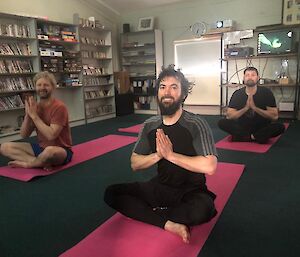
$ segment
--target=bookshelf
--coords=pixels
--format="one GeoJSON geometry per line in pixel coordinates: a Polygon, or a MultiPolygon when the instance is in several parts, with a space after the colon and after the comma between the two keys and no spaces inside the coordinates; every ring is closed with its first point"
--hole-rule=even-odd
{"type": "Polygon", "coordinates": [[[46,70],[54,74],[58,82],[58,86],[55,92],[55,96],[66,104],[68,108],[71,126],[79,125],[114,117],[116,116],[112,55],[112,46],[111,31],[98,25],[97,21],[91,21],[95,25],[87,26],[79,23],[79,17],[74,14],[74,24],[64,23],[9,14],[0,13],[0,142],[20,139],[19,132],[24,116],[24,98],[28,95],[33,95],[35,91],[33,81],[33,77],[37,72],[46,70]]]}
{"type": "MultiPolygon", "coordinates": [[[[299,106],[300,92],[299,88],[300,80],[299,75],[300,53],[299,42],[295,42],[295,51],[278,54],[261,54],[245,57],[225,57],[222,61],[225,68],[221,75],[221,91],[220,114],[225,114],[230,98],[234,91],[244,86],[242,83],[243,71],[249,65],[256,67],[261,75],[260,86],[268,87],[273,92],[279,112],[279,117],[287,119],[297,119],[299,114],[299,106]],[[283,75],[287,75],[288,79],[279,79],[283,75]]],[[[254,31],[254,40],[252,39],[247,40],[247,43],[257,49],[257,42],[258,32],[271,31],[291,30],[295,34],[299,34],[299,25],[271,25],[267,26],[257,27],[254,31]]]]}
{"type": "Polygon", "coordinates": [[[142,31],[125,33],[121,34],[121,45],[122,69],[129,72],[131,87],[131,89],[134,95],[134,108],[136,113],[157,114],[157,106],[155,94],[155,81],[160,72],[163,65],[162,31],[158,30],[150,30],[148,31],[142,31]]]}
{"type": "Polygon", "coordinates": [[[36,31],[36,24],[33,18],[17,16],[15,15],[0,13],[0,138],[11,136],[18,134],[24,115],[24,97],[29,94],[34,94],[33,77],[40,68],[37,46],[36,31]]]}
{"type": "Polygon", "coordinates": [[[97,20],[80,18],[78,14],[74,14],[74,23],[79,25],[80,49],[82,64],[82,68],[84,99],[84,105],[86,121],[88,123],[111,118],[116,116],[113,70],[112,55],[112,38],[111,31],[107,29],[97,20]]]}
{"type": "Polygon", "coordinates": [[[37,26],[37,34],[39,50],[40,63],[42,71],[48,71],[54,74],[58,83],[57,89],[54,96],[63,101],[67,105],[70,117],[69,118],[71,123],[80,124],[84,123],[85,116],[84,115],[84,106],[82,84],[82,78],[81,74],[82,68],[79,43],[78,30],[78,25],[56,22],[47,20],[38,19],[36,20],[37,26]]]}

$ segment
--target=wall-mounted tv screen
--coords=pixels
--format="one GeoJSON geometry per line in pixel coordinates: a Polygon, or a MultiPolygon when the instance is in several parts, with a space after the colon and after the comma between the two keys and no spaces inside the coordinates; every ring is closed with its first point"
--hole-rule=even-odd
{"type": "Polygon", "coordinates": [[[293,32],[288,30],[283,30],[285,31],[274,31],[262,32],[258,34],[258,45],[257,50],[258,54],[281,54],[293,52],[293,32]]]}

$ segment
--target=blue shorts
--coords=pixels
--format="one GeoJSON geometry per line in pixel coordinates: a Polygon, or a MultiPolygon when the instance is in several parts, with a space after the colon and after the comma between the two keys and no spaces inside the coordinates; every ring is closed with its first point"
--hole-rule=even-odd
{"type": "MultiPolygon", "coordinates": [[[[33,150],[34,154],[36,157],[44,151],[44,147],[43,149],[39,144],[35,143],[31,143],[31,146],[33,150]]],[[[64,165],[68,163],[72,160],[73,153],[71,149],[63,147],[66,151],[67,155],[63,163],[61,164],[64,165]]]]}

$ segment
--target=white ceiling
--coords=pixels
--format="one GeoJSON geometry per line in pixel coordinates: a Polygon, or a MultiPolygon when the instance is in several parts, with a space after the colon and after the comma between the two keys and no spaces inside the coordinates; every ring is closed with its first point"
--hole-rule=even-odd
{"type": "Polygon", "coordinates": [[[175,3],[179,2],[183,2],[186,0],[94,0],[101,4],[118,14],[121,14],[125,12],[135,11],[140,9],[151,8],[163,5],[175,3]]]}

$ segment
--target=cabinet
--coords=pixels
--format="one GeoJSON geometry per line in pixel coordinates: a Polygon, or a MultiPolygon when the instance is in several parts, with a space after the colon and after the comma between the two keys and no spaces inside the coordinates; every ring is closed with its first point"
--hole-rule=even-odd
{"type": "Polygon", "coordinates": [[[55,97],[59,98],[67,105],[70,117],[69,118],[71,123],[74,123],[84,121],[84,109],[82,83],[81,73],[82,69],[80,54],[78,31],[78,26],[71,24],[61,23],[52,21],[37,19],[37,34],[39,49],[39,53],[42,71],[48,71],[54,74],[58,83],[57,89],[55,93],[55,97]]]}
{"type": "Polygon", "coordinates": [[[24,100],[26,95],[34,93],[33,78],[34,74],[39,71],[39,61],[37,48],[36,29],[35,19],[0,13],[0,137],[8,136],[18,134],[24,115],[24,100]]]}
{"type": "Polygon", "coordinates": [[[114,117],[116,116],[113,70],[112,55],[112,32],[104,27],[100,22],[93,19],[85,19],[81,18],[77,15],[74,15],[74,23],[78,24],[79,28],[81,58],[83,67],[82,72],[83,79],[85,116],[87,123],[114,117]]]}
{"type": "Polygon", "coordinates": [[[130,32],[121,34],[121,45],[122,69],[129,72],[131,87],[134,97],[134,105],[135,113],[142,113],[157,114],[157,105],[155,93],[155,81],[160,72],[163,65],[163,57],[162,34],[161,30],[149,30],[151,31],[130,32]]]}
{"type": "MultiPolygon", "coordinates": [[[[246,67],[253,66],[258,69],[261,78],[259,84],[262,86],[270,88],[274,94],[279,112],[279,117],[296,119],[298,117],[299,107],[299,58],[300,54],[299,41],[296,48],[298,50],[290,53],[278,54],[264,54],[245,57],[225,57],[222,60],[223,71],[221,73],[221,94],[220,113],[224,114],[232,93],[237,89],[243,87],[243,72],[246,67]]],[[[254,34],[256,39],[258,33],[264,31],[272,31],[293,30],[295,35],[297,32],[297,26],[269,26],[265,28],[257,28],[254,34]]]]}

